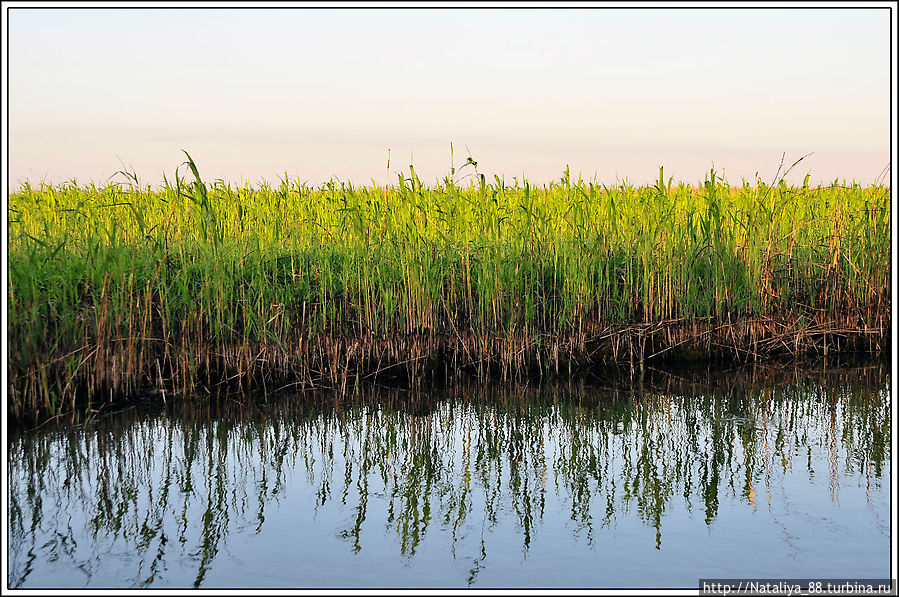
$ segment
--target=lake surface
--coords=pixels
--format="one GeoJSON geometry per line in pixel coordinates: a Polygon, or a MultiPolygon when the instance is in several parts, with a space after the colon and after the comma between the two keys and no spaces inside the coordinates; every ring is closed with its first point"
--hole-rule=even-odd
{"type": "Polygon", "coordinates": [[[283,397],[253,406],[237,402],[132,408],[79,424],[51,424],[8,434],[8,582],[12,588],[127,587],[277,588],[380,587],[696,588],[699,578],[769,577],[778,578],[890,578],[891,394],[889,366],[875,365],[840,369],[737,369],[688,375],[651,372],[645,378],[535,387],[464,384],[426,394],[385,388],[338,401],[328,395],[283,397]]]}

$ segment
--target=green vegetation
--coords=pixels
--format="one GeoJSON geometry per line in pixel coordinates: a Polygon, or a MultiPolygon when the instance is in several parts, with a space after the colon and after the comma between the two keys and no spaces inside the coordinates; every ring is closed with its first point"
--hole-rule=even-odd
{"type": "Polygon", "coordinates": [[[178,173],[157,190],[141,184],[133,173],[129,184],[25,186],[9,196],[9,412],[16,418],[35,418],[94,406],[154,386],[168,393],[329,386],[344,391],[387,376],[472,371],[483,377],[559,373],[602,362],[619,361],[636,368],[649,359],[694,354],[750,359],[776,352],[887,351],[890,320],[890,189],[879,185],[788,186],[784,183],[731,186],[712,170],[699,188],[663,179],[653,186],[606,186],[565,177],[545,187],[482,176],[473,160],[427,187],[411,167],[388,188],[330,182],[317,189],[286,177],[278,186],[236,187],[220,180],[208,185],[188,155],[188,179],[178,173]]]}

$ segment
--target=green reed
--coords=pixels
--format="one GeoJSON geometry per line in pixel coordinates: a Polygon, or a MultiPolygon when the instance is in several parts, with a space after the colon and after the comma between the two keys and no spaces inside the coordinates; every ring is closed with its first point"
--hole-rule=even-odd
{"type": "Polygon", "coordinates": [[[858,335],[867,350],[880,350],[889,326],[890,188],[839,184],[816,188],[766,184],[731,186],[712,170],[698,187],[663,179],[651,186],[605,185],[564,176],[546,186],[483,176],[469,159],[470,176],[461,183],[463,168],[427,186],[411,167],[388,188],[331,181],[316,189],[286,176],[277,185],[235,186],[224,181],[205,182],[189,155],[186,180],[178,172],[159,189],[144,185],[130,172],[127,185],[25,185],[9,196],[9,367],[14,413],[50,413],[74,408],[80,399],[134,392],[154,384],[173,392],[231,385],[254,386],[291,381],[347,386],[390,367],[417,376],[440,356],[455,369],[550,372],[603,359],[639,361],[706,337],[699,350],[755,356],[777,350],[859,348],[846,339],[858,335]]]}

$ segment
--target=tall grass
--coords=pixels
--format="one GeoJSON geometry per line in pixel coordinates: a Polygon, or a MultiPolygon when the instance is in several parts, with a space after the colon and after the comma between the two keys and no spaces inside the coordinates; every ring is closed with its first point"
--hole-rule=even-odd
{"type": "Polygon", "coordinates": [[[286,177],[276,185],[235,186],[220,179],[208,184],[189,155],[185,177],[178,172],[159,189],[142,184],[133,172],[125,185],[25,185],[9,196],[9,410],[17,417],[36,418],[77,408],[93,408],[118,396],[155,386],[166,393],[331,385],[342,390],[389,376],[472,371],[482,376],[560,373],[604,361],[622,361],[637,367],[648,359],[697,353],[747,359],[783,351],[887,350],[890,319],[890,190],[886,187],[835,184],[825,187],[729,184],[712,170],[698,187],[663,179],[651,186],[604,185],[565,176],[547,186],[483,176],[473,160],[435,184],[425,185],[412,166],[387,188],[330,181],[317,189],[286,177]]]}

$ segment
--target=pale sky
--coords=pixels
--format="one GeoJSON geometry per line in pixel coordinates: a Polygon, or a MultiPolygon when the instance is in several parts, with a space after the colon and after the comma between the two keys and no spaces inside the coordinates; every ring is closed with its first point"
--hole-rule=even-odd
{"type": "Polygon", "coordinates": [[[560,178],[567,163],[573,175],[608,183],[626,179],[639,184],[657,179],[660,164],[668,177],[695,183],[714,164],[732,182],[773,177],[784,151],[788,162],[814,151],[794,172],[793,183],[810,171],[814,183],[837,178],[872,183],[890,159],[890,14],[888,9],[607,9],[208,9],[13,9],[9,10],[9,184],[15,189],[23,182],[104,181],[124,164],[153,186],[183,161],[182,148],[190,151],[205,179],[256,183],[289,174],[316,185],[331,178],[384,185],[389,147],[391,185],[410,162],[427,184],[449,173],[451,142],[457,169],[471,151],[482,172],[543,182],[560,178]]]}

